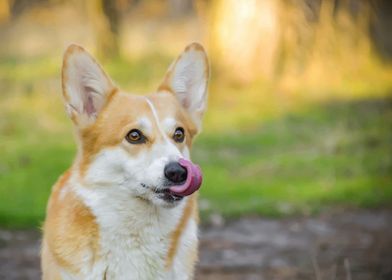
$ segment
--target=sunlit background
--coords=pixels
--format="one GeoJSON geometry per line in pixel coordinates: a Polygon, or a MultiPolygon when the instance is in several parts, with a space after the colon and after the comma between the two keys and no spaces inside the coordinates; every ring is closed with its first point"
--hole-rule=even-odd
{"type": "Polygon", "coordinates": [[[218,217],[233,218],[244,215],[282,216],[307,215],[334,208],[382,207],[392,203],[392,66],[391,1],[339,0],[332,1],[285,0],[196,0],[114,0],[71,1],[53,0],[0,0],[0,226],[37,227],[43,220],[46,202],[52,185],[60,174],[71,164],[75,151],[71,122],[67,118],[62,105],[60,75],[62,52],[72,41],[82,45],[96,56],[119,86],[130,92],[147,93],[155,90],[172,60],[192,41],[199,41],[207,48],[212,66],[209,103],[203,132],[194,145],[193,158],[204,170],[205,180],[200,197],[201,220],[207,224],[218,217]]]}

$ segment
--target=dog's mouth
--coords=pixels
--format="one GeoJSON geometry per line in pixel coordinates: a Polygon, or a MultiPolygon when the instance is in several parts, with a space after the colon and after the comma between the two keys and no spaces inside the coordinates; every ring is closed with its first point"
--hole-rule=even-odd
{"type": "Polygon", "coordinates": [[[180,195],[173,194],[168,186],[164,188],[160,189],[158,189],[153,187],[149,187],[146,185],[141,183],[142,187],[147,188],[154,192],[158,197],[168,203],[172,203],[180,201],[185,197],[182,196],[178,196],[180,195]]]}
{"type": "Polygon", "coordinates": [[[183,198],[183,196],[176,195],[171,193],[171,192],[168,187],[167,189],[160,190],[154,191],[154,192],[158,194],[159,198],[160,198],[166,202],[171,203],[178,202],[176,201],[181,201],[183,198]]]}

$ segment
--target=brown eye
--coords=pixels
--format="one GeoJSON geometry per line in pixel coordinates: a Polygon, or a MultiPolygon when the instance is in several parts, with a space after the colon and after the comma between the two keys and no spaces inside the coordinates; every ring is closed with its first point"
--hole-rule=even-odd
{"type": "Polygon", "coordinates": [[[142,133],[142,132],[137,129],[132,129],[126,136],[126,140],[131,143],[134,144],[139,144],[147,142],[145,137],[142,133]]]}
{"type": "Polygon", "coordinates": [[[175,141],[179,143],[182,143],[184,141],[185,137],[185,133],[183,128],[182,127],[178,127],[175,131],[173,135],[174,142],[175,141]]]}

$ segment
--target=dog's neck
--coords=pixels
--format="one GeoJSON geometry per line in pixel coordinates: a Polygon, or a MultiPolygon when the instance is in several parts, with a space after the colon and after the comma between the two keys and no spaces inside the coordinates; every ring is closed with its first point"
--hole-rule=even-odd
{"type": "Polygon", "coordinates": [[[178,225],[183,213],[188,198],[186,198],[176,207],[171,209],[154,206],[149,202],[140,198],[127,196],[123,193],[121,184],[111,187],[119,188],[118,192],[114,192],[105,186],[96,186],[92,189],[91,187],[80,185],[74,185],[73,189],[81,200],[91,211],[96,218],[96,222],[99,228],[99,239],[101,260],[102,264],[96,266],[97,271],[92,274],[101,275],[101,270],[106,270],[110,277],[121,279],[121,275],[131,275],[128,273],[140,272],[140,279],[167,279],[167,271],[165,270],[169,249],[171,245],[171,237],[173,233],[178,225]]]}

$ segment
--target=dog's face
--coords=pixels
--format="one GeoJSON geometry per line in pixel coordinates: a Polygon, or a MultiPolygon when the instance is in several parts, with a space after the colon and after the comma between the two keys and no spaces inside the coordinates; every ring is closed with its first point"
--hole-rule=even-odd
{"type": "Polygon", "coordinates": [[[193,138],[200,130],[202,117],[206,105],[207,87],[209,71],[207,58],[202,46],[191,43],[171,66],[156,93],[146,96],[141,96],[122,93],[112,82],[93,58],[81,47],[73,45],[68,48],[64,56],[63,71],[63,92],[67,111],[75,125],[79,142],[79,151],[78,166],[82,181],[89,188],[99,190],[100,195],[115,196],[125,200],[129,196],[139,198],[153,204],[166,207],[174,207],[185,196],[197,190],[201,183],[201,173],[197,166],[189,161],[189,152],[193,138]]]}

